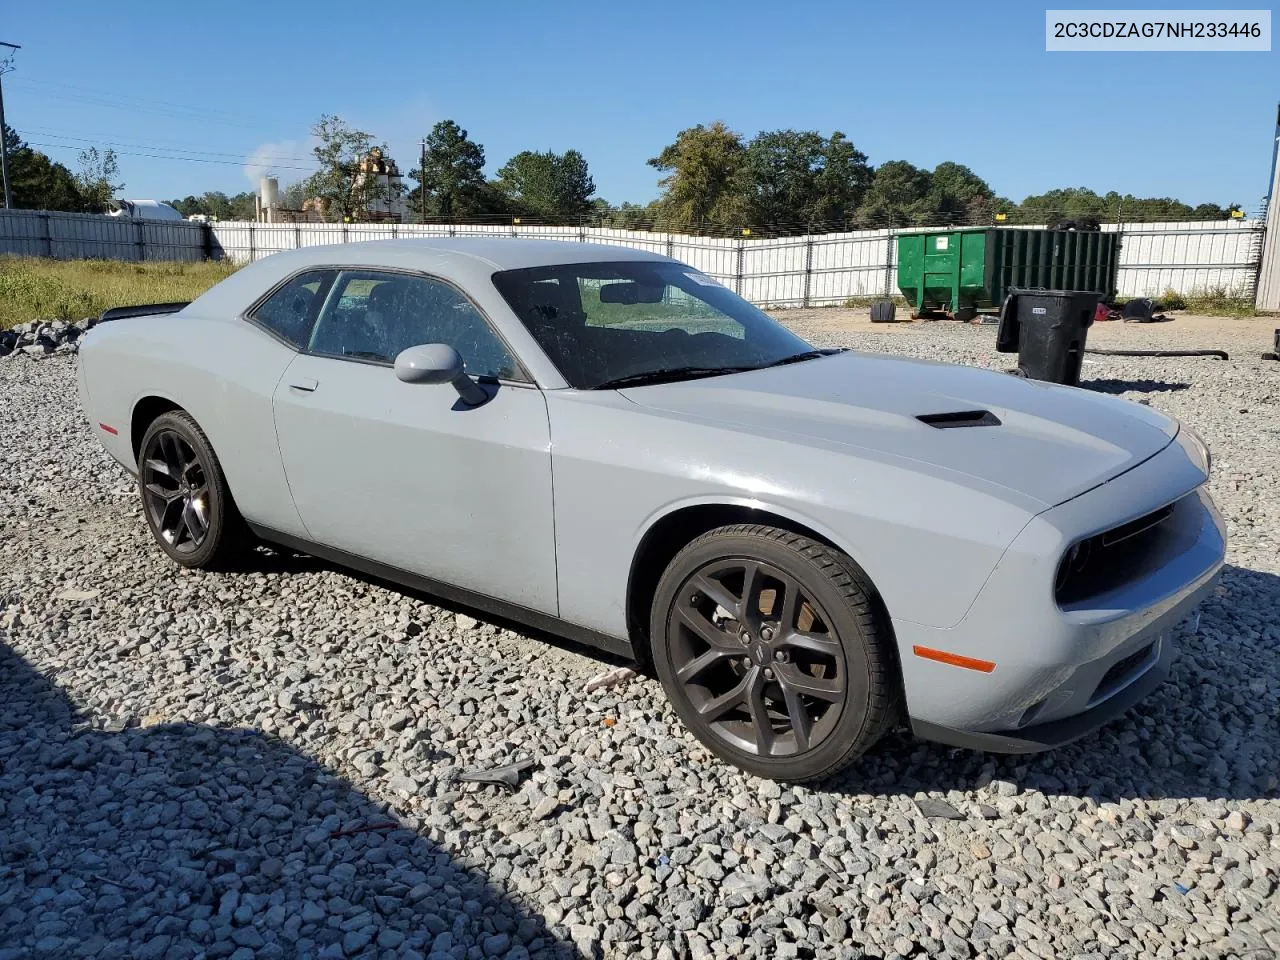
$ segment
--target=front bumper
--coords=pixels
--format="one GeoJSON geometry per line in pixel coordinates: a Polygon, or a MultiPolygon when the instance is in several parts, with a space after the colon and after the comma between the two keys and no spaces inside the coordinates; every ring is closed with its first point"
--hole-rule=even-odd
{"type": "Polygon", "coordinates": [[[911,728],[914,735],[923,739],[958,747],[1005,754],[1029,754],[1057,748],[1087,735],[1108,723],[1146,697],[1169,677],[1175,647],[1168,635],[1157,639],[1158,653],[1152,665],[1113,695],[1080,713],[1053,721],[1032,724],[1015,730],[987,732],[950,728],[915,718],[911,718],[911,728]]]}
{"type": "Polygon", "coordinates": [[[911,726],[916,735],[949,744],[999,752],[1027,753],[1053,748],[1088,734],[1133,706],[1167,678],[1174,653],[1174,628],[1211,592],[1225,555],[1225,526],[1203,486],[1204,475],[1176,443],[1146,463],[1111,482],[1035,518],[1009,548],[965,617],[952,628],[940,629],[894,617],[911,726]],[[1061,608],[1053,596],[1053,578],[1058,560],[1070,543],[1177,500],[1172,529],[1155,562],[1103,594],[1061,608]],[[916,646],[945,651],[996,664],[988,673],[914,656],[916,646]]]}

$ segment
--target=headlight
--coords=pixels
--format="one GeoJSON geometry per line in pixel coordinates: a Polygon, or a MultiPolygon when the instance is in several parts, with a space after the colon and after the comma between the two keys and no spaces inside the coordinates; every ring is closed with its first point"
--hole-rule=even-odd
{"type": "Polygon", "coordinates": [[[1178,436],[1182,446],[1207,475],[1211,473],[1212,457],[1209,446],[1198,433],[1185,424],[1181,424],[1178,436]]]}

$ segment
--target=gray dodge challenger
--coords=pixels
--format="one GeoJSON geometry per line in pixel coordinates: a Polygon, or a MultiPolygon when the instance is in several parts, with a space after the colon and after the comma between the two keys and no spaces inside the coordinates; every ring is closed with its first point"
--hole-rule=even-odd
{"type": "Polygon", "coordinates": [[[1075,740],[1129,708],[1168,676],[1174,627],[1208,591],[1225,558],[1225,527],[1206,490],[1211,454],[1191,429],[1138,403],[978,369],[815,348],[703,273],[666,257],[621,247],[520,239],[436,239],[317,246],[271,256],[242,269],[191,303],[109,311],[82,343],[80,401],[105,449],[136,477],[144,514],[159,547],[179,565],[206,568],[232,567],[261,540],[649,663],[690,731],[721,758],[759,776],[801,782],[831,776],[903,721],[920,737],[983,750],[1030,753],[1075,740]]]}

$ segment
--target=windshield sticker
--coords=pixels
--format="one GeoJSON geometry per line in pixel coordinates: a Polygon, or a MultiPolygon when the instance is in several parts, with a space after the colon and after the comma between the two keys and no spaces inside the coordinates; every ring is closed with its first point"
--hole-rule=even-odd
{"type": "Polygon", "coordinates": [[[720,286],[721,284],[714,279],[704,274],[697,272],[686,272],[687,277],[700,285],[707,286],[720,286]]]}

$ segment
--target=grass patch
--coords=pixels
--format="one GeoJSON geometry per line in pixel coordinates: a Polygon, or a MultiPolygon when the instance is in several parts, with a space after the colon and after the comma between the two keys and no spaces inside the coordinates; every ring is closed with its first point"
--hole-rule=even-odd
{"type": "Polygon", "coordinates": [[[1256,309],[1254,300],[1222,287],[1198,291],[1194,291],[1184,298],[1185,308],[1190,313],[1213,316],[1254,317],[1263,315],[1256,309]]]}
{"type": "MultiPolygon", "coordinates": [[[[1159,311],[1184,311],[1197,315],[1250,318],[1272,315],[1266,312],[1257,310],[1253,298],[1245,295],[1240,291],[1219,286],[1195,290],[1185,295],[1169,289],[1157,297],[1152,297],[1159,311]]],[[[1132,298],[1120,297],[1114,301],[1115,308],[1121,308],[1132,298]]]]}
{"type": "Polygon", "coordinates": [[[878,302],[889,299],[899,308],[905,308],[909,306],[907,300],[898,294],[888,298],[881,296],[874,296],[852,297],[845,299],[842,303],[829,305],[849,309],[868,309],[878,302]]]}
{"type": "Polygon", "coordinates": [[[55,260],[1,256],[0,261],[0,329],[33,320],[59,319],[77,322],[111,307],[163,302],[192,300],[235,271],[235,265],[227,261],[188,263],[152,262],[141,263],[101,260],[55,260]]]}

